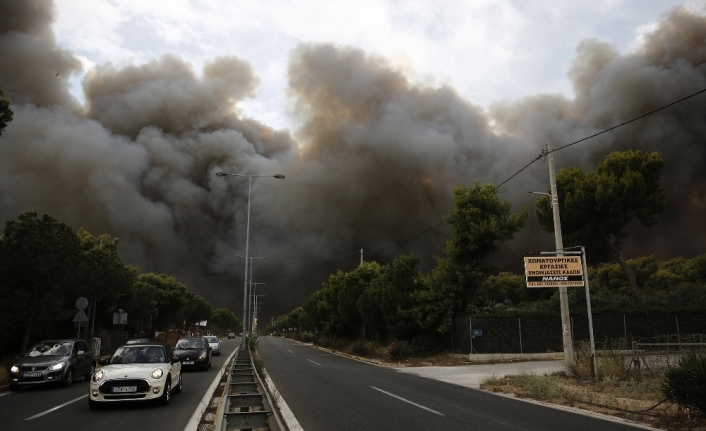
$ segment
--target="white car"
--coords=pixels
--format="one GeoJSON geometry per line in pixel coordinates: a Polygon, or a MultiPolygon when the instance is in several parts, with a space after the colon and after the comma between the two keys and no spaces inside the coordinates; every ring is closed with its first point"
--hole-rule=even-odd
{"type": "Polygon", "coordinates": [[[219,355],[220,357],[221,351],[221,343],[217,336],[205,336],[202,338],[205,338],[211,347],[212,355],[219,355]]]}
{"type": "Polygon", "coordinates": [[[172,393],[180,393],[182,389],[182,381],[181,364],[178,357],[174,356],[172,348],[166,344],[152,343],[127,345],[119,347],[109,359],[101,359],[98,363],[104,366],[95,371],[90,378],[88,403],[91,409],[99,408],[106,403],[154,400],[163,405],[169,404],[172,393]]]}

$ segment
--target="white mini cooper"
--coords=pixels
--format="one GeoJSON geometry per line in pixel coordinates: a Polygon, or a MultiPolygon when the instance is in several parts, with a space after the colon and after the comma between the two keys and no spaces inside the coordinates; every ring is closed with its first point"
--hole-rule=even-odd
{"type": "Polygon", "coordinates": [[[109,359],[101,359],[98,363],[104,366],[93,373],[90,380],[89,395],[89,408],[96,409],[107,403],[117,402],[154,400],[163,405],[169,404],[172,393],[179,393],[182,389],[182,383],[181,364],[178,357],[174,356],[172,348],[168,345],[156,343],[147,343],[121,346],[109,359]]]}

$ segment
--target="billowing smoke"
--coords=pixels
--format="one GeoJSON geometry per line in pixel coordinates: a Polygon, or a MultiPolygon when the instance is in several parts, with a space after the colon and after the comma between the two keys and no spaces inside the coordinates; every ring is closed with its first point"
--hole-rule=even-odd
{"type": "MultiPolygon", "coordinates": [[[[428,269],[433,254],[440,254],[449,231],[442,227],[396,247],[370,254],[433,226],[452,211],[452,187],[477,181],[498,183],[537,156],[546,142],[559,146],[609,127],[706,87],[706,16],[684,9],[676,9],[646,38],[642,49],[624,56],[605,43],[592,40],[581,42],[569,74],[576,96],[539,95],[482,109],[447,87],[432,88],[414,83],[383,58],[374,57],[358,49],[327,44],[303,44],[291,53],[288,73],[291,110],[302,126],[291,135],[240,115],[238,103],[252,96],[259,82],[248,62],[234,57],[216,57],[199,73],[177,56],[165,56],[142,65],[122,67],[107,64],[89,72],[83,84],[87,106],[81,107],[68,93],[68,78],[82,67],[72,54],[57,47],[50,27],[54,12],[47,1],[3,1],[0,7],[0,86],[11,100],[16,115],[0,139],[0,221],[4,222],[25,211],[45,212],[73,226],[121,237],[124,259],[149,271],[170,271],[215,305],[240,308],[243,265],[235,254],[244,254],[248,179],[215,177],[217,171],[260,175],[285,174],[287,179],[255,178],[252,185],[250,255],[270,257],[255,268],[254,282],[266,282],[265,316],[282,313],[301,303],[335,269],[351,270],[358,262],[357,250],[364,247],[367,259],[386,261],[402,253],[419,253],[428,269]]],[[[590,170],[611,150],[634,148],[660,152],[667,161],[664,179],[670,206],[659,225],[649,229],[634,227],[627,254],[692,255],[706,249],[706,102],[696,98],[608,134],[555,154],[557,167],[577,165],[590,170]]],[[[539,161],[501,191],[517,205],[534,203],[526,192],[547,190],[547,167],[539,161]]],[[[551,249],[553,239],[532,222],[499,258],[518,266],[522,250],[551,249]]]]}

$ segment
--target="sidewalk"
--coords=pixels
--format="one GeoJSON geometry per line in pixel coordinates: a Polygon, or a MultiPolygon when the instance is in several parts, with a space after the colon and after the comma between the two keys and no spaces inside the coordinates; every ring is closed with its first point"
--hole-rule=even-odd
{"type": "Polygon", "coordinates": [[[501,377],[511,374],[533,374],[542,375],[562,371],[564,370],[563,361],[547,361],[516,362],[497,364],[469,365],[455,366],[438,366],[416,367],[394,368],[398,372],[414,374],[420,376],[476,389],[480,388],[480,382],[485,378],[494,375],[501,377]]]}

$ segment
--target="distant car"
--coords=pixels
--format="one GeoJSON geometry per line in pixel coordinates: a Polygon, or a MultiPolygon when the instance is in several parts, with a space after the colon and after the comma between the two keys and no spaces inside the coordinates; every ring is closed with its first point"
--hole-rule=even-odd
{"type": "Polygon", "coordinates": [[[119,347],[109,359],[103,358],[99,362],[103,367],[94,372],[90,380],[88,401],[90,409],[96,409],[108,403],[153,400],[163,405],[169,404],[171,397],[171,393],[180,393],[182,389],[181,363],[169,345],[157,343],[145,343],[143,344],[132,344],[119,347]]]}
{"type": "Polygon", "coordinates": [[[211,348],[206,339],[202,337],[196,338],[186,338],[179,340],[175,348],[175,354],[180,360],[184,369],[195,368],[201,368],[205,370],[210,369],[212,355],[211,348]]]}
{"type": "Polygon", "coordinates": [[[150,340],[143,338],[139,338],[135,339],[128,339],[125,343],[125,345],[140,344],[150,343],[150,340]]]}
{"type": "Polygon", "coordinates": [[[61,340],[50,340],[41,342],[34,346],[10,368],[9,384],[10,390],[18,390],[24,386],[37,385],[57,382],[66,387],[71,386],[75,377],[82,376],[89,380],[95,368],[94,356],[86,341],[77,339],[65,339],[61,340]]]}
{"type": "Polygon", "coordinates": [[[209,344],[211,348],[213,356],[214,355],[219,355],[220,357],[221,351],[221,343],[217,336],[206,336],[202,338],[205,338],[209,344]]]}
{"type": "Polygon", "coordinates": [[[228,339],[234,338],[233,339],[236,337],[235,333],[231,332],[229,333],[228,334],[228,339]]]}

